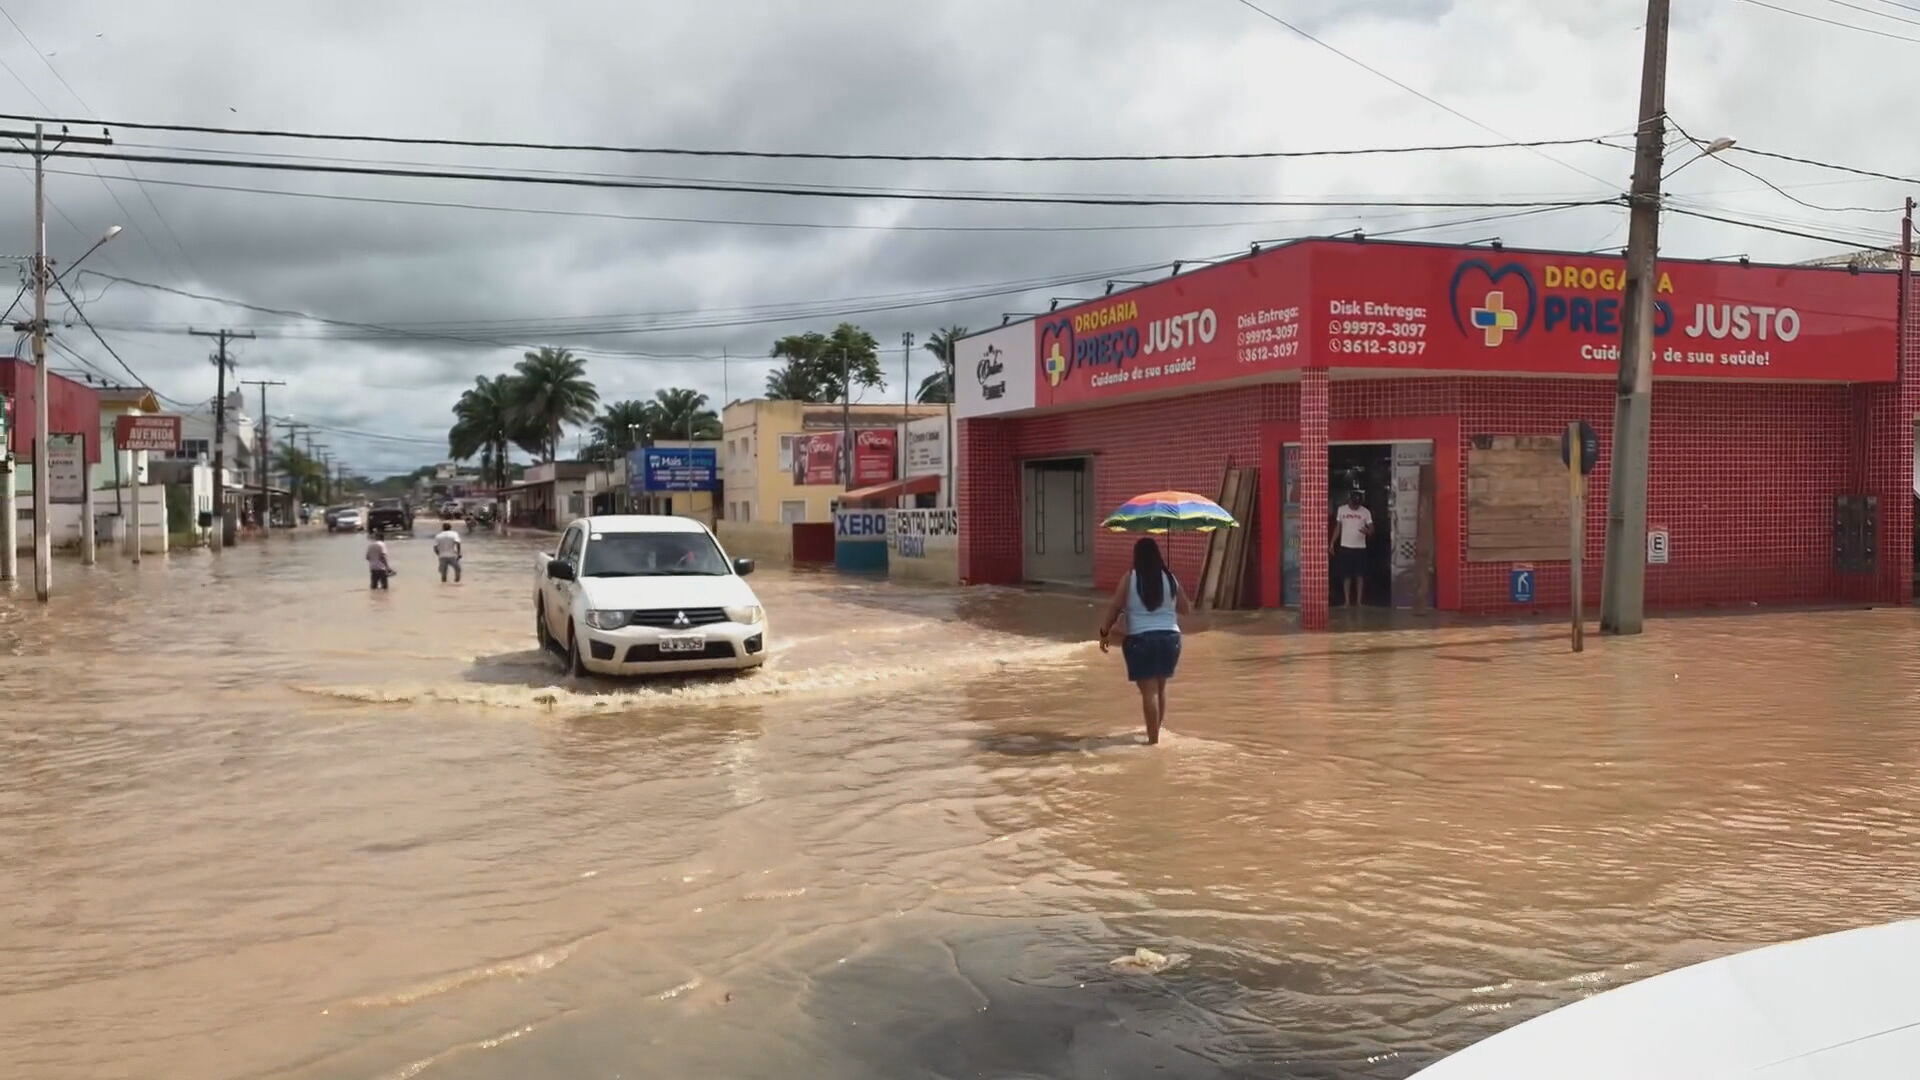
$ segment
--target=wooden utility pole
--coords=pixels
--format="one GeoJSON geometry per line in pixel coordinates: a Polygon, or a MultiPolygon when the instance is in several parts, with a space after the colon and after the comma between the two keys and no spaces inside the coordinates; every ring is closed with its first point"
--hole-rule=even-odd
{"type": "Polygon", "coordinates": [[[232,339],[250,339],[256,336],[251,332],[237,332],[226,329],[214,331],[201,331],[189,329],[189,335],[216,338],[218,343],[213,359],[218,367],[213,471],[213,529],[210,544],[213,551],[220,551],[224,544],[224,516],[225,482],[224,478],[226,418],[226,374],[229,364],[227,345],[232,339]]]}
{"type": "Polygon", "coordinates": [[[1652,342],[1665,123],[1665,96],[1670,0],[1648,0],[1635,163],[1630,198],[1630,220],[1622,330],[1610,476],[1601,619],[1603,632],[1632,635],[1643,630],[1647,494],[1649,478],[1652,342]]]}
{"type": "Polygon", "coordinates": [[[267,391],[269,387],[288,385],[282,380],[240,380],[241,384],[258,386],[260,395],[260,419],[257,429],[257,450],[261,488],[257,511],[261,525],[263,538],[271,535],[271,503],[269,489],[272,472],[270,453],[270,431],[271,425],[267,405],[267,391]]]}

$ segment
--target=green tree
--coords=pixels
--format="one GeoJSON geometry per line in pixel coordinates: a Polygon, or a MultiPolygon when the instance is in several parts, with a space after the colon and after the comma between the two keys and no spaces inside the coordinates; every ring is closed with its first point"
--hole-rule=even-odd
{"type": "Polygon", "coordinates": [[[951,326],[934,332],[922,346],[925,351],[937,358],[941,366],[939,370],[923,379],[917,393],[917,400],[922,403],[945,403],[954,401],[954,342],[969,333],[967,327],[951,326]]]}
{"type": "Polygon", "coordinates": [[[542,450],[545,460],[556,462],[563,428],[569,424],[583,425],[592,422],[599,397],[593,384],[585,378],[585,362],[564,348],[544,347],[527,353],[515,367],[513,385],[517,397],[518,415],[543,433],[542,450]]]}
{"type": "Polygon", "coordinates": [[[652,401],[626,400],[609,404],[592,422],[591,443],[597,455],[608,451],[622,453],[647,444],[658,437],[659,422],[657,405],[652,401]]]}
{"type": "Polygon", "coordinates": [[[817,402],[839,401],[847,391],[847,381],[860,390],[885,388],[880,365],[877,340],[869,333],[850,323],[841,323],[829,334],[811,332],[783,337],[774,343],[770,355],[786,361],[784,367],[768,376],[769,397],[817,402]]]}
{"type": "Polygon", "coordinates": [[[324,497],[328,487],[329,476],[324,463],[291,445],[281,445],[274,456],[274,469],[287,477],[290,493],[297,502],[324,497]]]}
{"type": "Polygon", "coordinates": [[[722,437],[722,427],[719,417],[709,408],[707,395],[686,388],[670,388],[657,391],[653,402],[656,412],[657,429],[656,438],[681,439],[718,439],[722,437]]]}
{"type": "Polygon", "coordinates": [[[455,421],[448,433],[450,456],[456,460],[466,460],[479,456],[482,472],[496,489],[505,485],[507,463],[511,446],[518,445],[534,454],[545,444],[544,434],[526,421],[522,415],[520,390],[512,376],[477,376],[474,386],[464,391],[453,407],[455,421]]]}

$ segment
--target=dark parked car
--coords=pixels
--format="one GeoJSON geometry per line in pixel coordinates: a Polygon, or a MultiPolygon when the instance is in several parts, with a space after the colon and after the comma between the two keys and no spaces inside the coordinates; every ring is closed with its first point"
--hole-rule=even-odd
{"type": "Polygon", "coordinates": [[[375,536],[396,533],[410,533],[413,528],[413,511],[409,503],[402,499],[379,499],[373,503],[367,514],[367,531],[375,536]]]}

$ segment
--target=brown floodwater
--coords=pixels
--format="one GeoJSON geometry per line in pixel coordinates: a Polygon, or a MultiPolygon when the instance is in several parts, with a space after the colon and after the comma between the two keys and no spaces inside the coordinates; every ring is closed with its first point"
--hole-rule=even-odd
{"type": "Polygon", "coordinates": [[[1577,658],[1548,624],[1290,635],[1277,620],[1225,616],[1188,639],[1163,746],[1132,746],[1138,709],[1119,662],[1090,645],[1090,600],[1003,590],[921,590],[771,569],[753,579],[774,622],[769,668],[745,677],[638,685],[567,682],[531,644],[531,539],[472,538],[465,585],[440,586],[424,539],[393,543],[402,574],[389,594],[365,590],[359,538],[313,536],[92,569],[60,562],[52,606],[0,595],[0,1074],[27,1078],[1038,1077],[1397,1077],[1538,1012],[1660,971],[1757,945],[1920,912],[1920,641],[1908,610],[1657,620],[1640,640],[1597,640],[1577,658]],[[1114,971],[1109,962],[1142,946],[1186,959],[1157,975],[1114,971]]]}

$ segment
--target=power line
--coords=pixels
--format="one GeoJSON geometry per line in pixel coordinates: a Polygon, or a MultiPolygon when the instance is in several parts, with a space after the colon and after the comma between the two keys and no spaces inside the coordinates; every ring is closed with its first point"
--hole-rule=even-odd
{"type": "MultiPolygon", "coordinates": [[[[1420,90],[1367,63],[1249,0],[1235,0],[1241,5],[1377,77],[1480,129],[1512,142],[1511,137],[1420,90]]],[[[1613,183],[1591,173],[1546,154],[1536,147],[1531,151],[1543,159],[1572,170],[1603,184],[1613,183]]]]}
{"type": "Polygon", "coordinates": [[[1794,9],[1779,6],[1759,0],[1740,0],[1751,5],[1836,27],[1853,30],[1863,33],[1905,42],[1920,43],[1920,39],[1892,33],[1839,20],[1831,19],[1794,9]]]}
{"type": "Polygon", "coordinates": [[[1792,194],[1762,175],[1726,158],[1724,152],[1714,153],[1706,143],[1694,137],[1669,115],[1668,119],[1687,141],[1701,150],[1702,156],[1715,158],[1719,163],[1758,181],[1773,192],[1793,202],[1811,209],[1827,212],[1896,213],[1904,210],[1904,206],[1891,208],[1847,207],[1832,207],[1814,203],[1792,194]]]}
{"type": "MultiPolygon", "coordinates": [[[[625,190],[686,191],[813,198],[1015,204],[1149,207],[1183,206],[1366,207],[1469,208],[1560,206],[1565,201],[1379,200],[1190,199],[1151,197],[1046,196],[923,191],[864,191],[752,183],[722,183],[675,180],[626,180],[577,176],[476,172],[448,169],[403,169],[356,165],[206,158],[190,156],[63,151],[64,156],[84,159],[269,171],[451,180],[625,190]]],[[[0,146],[0,154],[22,154],[30,151],[0,146]]]]}
{"type": "MultiPolygon", "coordinates": [[[[813,222],[628,214],[613,212],[372,196],[215,184],[148,177],[136,182],[203,190],[380,205],[408,206],[650,223],[687,224],[805,230],[948,233],[1052,233],[1170,231],[1264,227],[1299,222],[1298,218],[1212,222],[1177,222],[1058,225],[932,225],[813,222]]],[[[48,169],[50,174],[81,175],[70,171],[48,169]]]]}
{"type": "Polygon", "coordinates": [[[1860,249],[1899,254],[1900,248],[1863,244],[1851,240],[1730,217],[1702,212],[1681,207],[1667,206],[1669,212],[1726,224],[1860,249]]]}
{"type": "Polygon", "coordinates": [[[135,372],[94,326],[82,307],[76,302],[59,277],[53,277],[53,283],[67,299],[72,311],[106,351],[135,381],[136,385],[147,387],[156,395],[178,406],[185,407],[185,403],[169,398],[135,372]]]}
{"type": "Polygon", "coordinates": [[[1888,180],[1906,184],[1920,184],[1920,179],[1798,156],[1755,149],[1747,146],[1734,146],[1730,151],[1797,163],[1877,179],[1888,180]]]}
{"type": "Polygon", "coordinates": [[[1892,14],[1887,12],[1858,5],[1847,0],[1829,0],[1827,1],[1841,7],[1884,18],[1909,25],[1920,26],[1920,20],[1892,14]]]}
{"type": "Polygon", "coordinates": [[[1571,138],[1519,141],[1475,123],[1506,141],[1499,142],[1284,151],[1280,150],[1137,154],[966,155],[962,154],[868,153],[691,148],[593,143],[565,143],[337,133],[72,118],[47,118],[0,113],[1,119],[193,134],[275,138],[306,141],[348,142],[457,148],[606,153],[629,155],[787,160],[979,163],[1066,163],[1260,160],[1536,148],[1588,144],[1609,145],[1596,138],[1571,138]]]}

